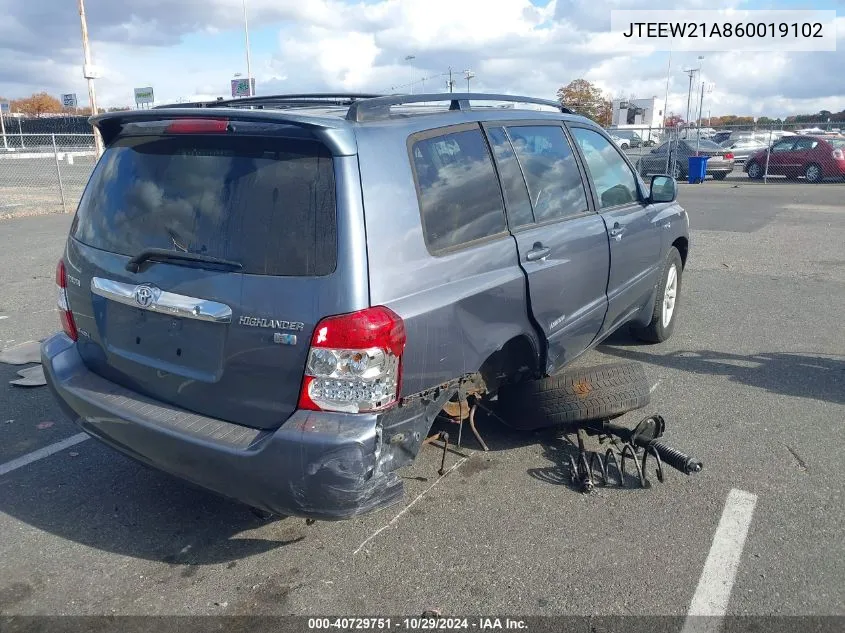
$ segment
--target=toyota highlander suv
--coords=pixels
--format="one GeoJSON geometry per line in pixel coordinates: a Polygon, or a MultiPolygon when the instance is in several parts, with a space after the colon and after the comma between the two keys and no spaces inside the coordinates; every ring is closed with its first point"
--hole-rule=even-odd
{"type": "Polygon", "coordinates": [[[408,96],[284,95],[105,114],[91,118],[106,146],[84,191],[56,272],[61,330],[41,345],[48,383],[66,414],[92,436],[142,462],[267,512],[324,519],[343,519],[398,502],[404,493],[397,469],[413,461],[441,409],[469,398],[493,398],[503,386],[554,374],[620,327],[629,323],[644,340],[663,341],[672,334],[689,243],[687,214],[676,202],[676,181],[660,174],[646,184],[601,128],[554,102],[499,95],[437,94],[408,96]],[[489,107],[490,102],[530,103],[533,109],[489,107]]]}

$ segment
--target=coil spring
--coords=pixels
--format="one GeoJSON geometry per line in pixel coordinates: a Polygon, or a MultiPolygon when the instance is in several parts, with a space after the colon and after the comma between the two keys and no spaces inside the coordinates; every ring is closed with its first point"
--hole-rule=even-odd
{"type": "MultiPolygon", "coordinates": [[[[634,464],[636,475],[641,487],[645,488],[651,485],[646,475],[647,465],[650,455],[654,460],[656,464],[655,470],[658,481],[664,482],[663,463],[655,441],[643,449],[641,457],[638,456],[638,449],[630,442],[624,442],[621,451],[615,451],[614,447],[610,447],[603,453],[593,451],[579,450],[577,461],[574,457],[570,456],[570,470],[572,483],[580,486],[584,492],[589,492],[595,487],[597,479],[600,486],[607,486],[610,482],[611,464],[618,474],[618,485],[626,488],[626,462],[630,460],[634,464]]],[[[677,453],[679,458],[688,459],[682,453],[661,445],[660,450],[667,450],[677,453]]]]}

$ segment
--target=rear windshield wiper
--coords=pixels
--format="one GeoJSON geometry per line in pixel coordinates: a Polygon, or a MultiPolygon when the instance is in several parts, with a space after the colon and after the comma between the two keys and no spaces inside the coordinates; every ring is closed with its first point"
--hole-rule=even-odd
{"type": "Polygon", "coordinates": [[[150,248],[144,250],[136,256],[132,257],[126,265],[126,269],[131,272],[136,273],[140,270],[141,264],[148,261],[168,262],[177,263],[183,262],[188,263],[198,263],[209,264],[232,270],[238,270],[243,268],[242,264],[238,262],[206,255],[186,252],[178,252],[166,249],[158,248],[150,248]]]}

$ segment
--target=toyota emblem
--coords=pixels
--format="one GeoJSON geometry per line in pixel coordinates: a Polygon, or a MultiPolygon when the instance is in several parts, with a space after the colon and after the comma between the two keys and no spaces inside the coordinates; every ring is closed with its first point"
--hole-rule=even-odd
{"type": "Polygon", "coordinates": [[[143,308],[150,308],[154,303],[156,298],[154,288],[148,285],[141,285],[136,288],[134,292],[134,298],[136,303],[143,308]]]}

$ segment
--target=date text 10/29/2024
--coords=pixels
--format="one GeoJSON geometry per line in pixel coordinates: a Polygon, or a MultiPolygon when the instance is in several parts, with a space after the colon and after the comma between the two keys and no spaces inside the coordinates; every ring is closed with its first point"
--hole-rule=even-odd
{"type": "Polygon", "coordinates": [[[308,630],[362,630],[383,631],[392,630],[415,631],[476,630],[518,630],[527,631],[527,624],[521,619],[491,617],[463,618],[458,617],[450,618],[433,617],[389,618],[378,617],[374,618],[348,617],[350,618],[308,618],[308,630]]]}

